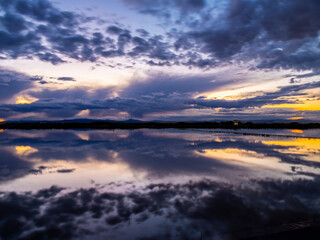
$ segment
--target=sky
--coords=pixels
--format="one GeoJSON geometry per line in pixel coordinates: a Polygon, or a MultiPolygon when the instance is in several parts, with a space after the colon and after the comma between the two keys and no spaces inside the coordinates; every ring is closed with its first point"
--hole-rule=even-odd
{"type": "Polygon", "coordinates": [[[318,0],[175,0],[114,0],[110,1],[96,0],[0,0],[0,121],[26,120],[101,119],[121,120],[134,119],[149,121],[153,120],[170,121],[223,121],[230,120],[253,121],[319,121],[320,113],[320,23],[319,18],[320,4],[318,0]]]}

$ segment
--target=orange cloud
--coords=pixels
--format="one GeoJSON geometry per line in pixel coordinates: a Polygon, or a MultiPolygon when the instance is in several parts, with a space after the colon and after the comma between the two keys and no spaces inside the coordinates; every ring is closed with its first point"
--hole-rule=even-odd
{"type": "Polygon", "coordinates": [[[28,155],[32,153],[37,152],[38,150],[32,147],[28,146],[17,146],[15,147],[17,154],[22,155],[28,155]]]}
{"type": "Polygon", "coordinates": [[[16,102],[16,104],[29,104],[38,100],[39,99],[29,96],[18,96],[16,102]]]}

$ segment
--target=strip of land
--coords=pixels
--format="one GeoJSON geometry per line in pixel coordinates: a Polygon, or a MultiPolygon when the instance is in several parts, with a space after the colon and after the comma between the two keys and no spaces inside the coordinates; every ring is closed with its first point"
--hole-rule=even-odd
{"type": "Polygon", "coordinates": [[[220,122],[108,122],[101,121],[97,122],[6,122],[0,123],[0,129],[69,129],[139,129],[141,128],[158,129],[174,128],[177,129],[218,129],[216,128],[225,129],[311,129],[320,128],[320,123],[299,123],[295,122],[287,123],[263,123],[241,122],[236,121],[220,122]]]}

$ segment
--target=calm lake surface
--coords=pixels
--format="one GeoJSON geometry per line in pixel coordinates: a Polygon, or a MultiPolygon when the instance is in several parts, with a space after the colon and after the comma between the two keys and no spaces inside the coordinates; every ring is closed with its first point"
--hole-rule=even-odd
{"type": "Polygon", "coordinates": [[[0,235],[3,239],[240,239],[280,231],[297,223],[312,224],[320,215],[320,130],[242,130],[236,131],[220,129],[210,130],[160,130],[143,129],[139,130],[34,130],[30,131],[10,130],[0,130],[0,235]]]}

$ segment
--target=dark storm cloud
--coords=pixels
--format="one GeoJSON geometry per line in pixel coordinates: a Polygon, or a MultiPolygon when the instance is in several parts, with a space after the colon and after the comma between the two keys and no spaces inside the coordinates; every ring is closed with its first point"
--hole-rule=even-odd
{"type": "Polygon", "coordinates": [[[320,29],[319,21],[317,21],[317,13],[320,9],[320,5],[318,1],[312,1],[303,2],[295,0],[293,1],[257,1],[235,0],[230,2],[225,15],[223,23],[217,27],[188,32],[189,37],[199,41],[203,52],[211,53],[216,57],[220,59],[230,58],[237,54],[243,54],[238,59],[256,58],[262,62],[257,66],[260,68],[279,68],[301,70],[313,70],[318,69],[319,64],[318,59],[319,51],[316,46],[319,42],[317,37],[320,29]],[[270,56],[270,52],[275,51],[275,49],[280,49],[277,55],[270,56]],[[269,46],[265,45],[267,42],[269,46]]]}
{"type": "Polygon", "coordinates": [[[101,58],[109,58],[121,56],[126,56],[132,58],[139,57],[142,53],[151,59],[170,60],[176,57],[169,49],[171,47],[163,40],[157,36],[141,39],[149,34],[144,30],[140,28],[141,37],[136,37],[131,35],[130,31],[114,25],[107,27],[107,32],[95,32],[91,33],[80,26],[89,20],[71,12],[65,12],[57,9],[48,0],[31,1],[27,0],[2,2],[6,14],[0,18],[0,23],[3,29],[0,29],[0,51],[5,54],[7,58],[16,58],[22,56],[30,58],[36,57],[43,61],[50,62],[53,64],[58,64],[67,62],[66,57],[82,61],[96,62],[101,58]],[[42,39],[44,38],[49,44],[44,45],[42,39]],[[33,21],[29,21],[26,17],[32,18],[33,21]]]}
{"type": "Polygon", "coordinates": [[[305,75],[301,74],[301,77],[309,77],[314,76],[319,74],[320,58],[320,52],[315,51],[314,53],[312,49],[305,49],[307,50],[297,52],[290,55],[286,54],[287,53],[281,52],[276,58],[272,58],[264,60],[259,63],[257,67],[260,68],[264,68],[268,69],[272,68],[279,69],[293,69],[301,71],[308,70],[314,70],[313,74],[311,74],[305,75]]]}
{"type": "Polygon", "coordinates": [[[21,0],[17,0],[19,1],[11,1],[14,5],[15,10],[19,13],[23,15],[29,16],[39,21],[47,22],[54,25],[58,25],[61,24],[66,26],[70,26],[76,24],[75,20],[74,16],[75,17],[73,13],[64,11],[61,11],[57,9],[48,1],[43,0],[37,1],[21,0]]]}
{"type": "Polygon", "coordinates": [[[0,3],[4,9],[6,13],[0,20],[1,24],[5,30],[1,30],[0,50],[10,58],[16,58],[20,56],[26,56],[31,58],[36,56],[41,60],[57,64],[65,62],[58,53],[73,58],[81,60],[92,60],[90,52],[85,46],[88,42],[84,35],[77,34],[77,26],[82,18],[74,13],[61,11],[56,8],[47,0],[32,1],[28,0],[16,0],[12,1],[4,1],[0,3]],[[41,40],[44,36],[52,46],[44,45],[41,40]],[[30,22],[28,18],[33,19],[30,22]]]}
{"type": "Polygon", "coordinates": [[[26,29],[26,24],[25,20],[21,17],[20,16],[9,13],[6,13],[4,16],[0,17],[0,21],[5,28],[10,32],[19,32],[26,29]]]}
{"type": "Polygon", "coordinates": [[[16,0],[12,1],[3,1],[0,3],[4,9],[6,13],[0,20],[0,22],[6,31],[1,31],[0,50],[9,57],[14,58],[21,56],[26,56],[31,57],[35,56],[44,61],[48,61],[54,64],[65,62],[46,46],[41,43],[41,36],[43,33],[37,27],[46,24],[52,28],[57,28],[66,27],[70,28],[74,27],[77,22],[76,15],[70,12],[61,11],[55,8],[49,1],[43,0],[38,1],[20,0],[16,0]],[[27,16],[38,22],[30,21],[25,17],[27,16]],[[25,33],[20,32],[24,29],[25,33]]]}
{"type": "MultiPolygon", "coordinates": [[[[1,209],[0,220],[0,233],[2,238],[9,239],[15,239],[23,237],[23,239],[45,239],[60,238],[67,239],[83,237],[90,239],[96,239],[97,235],[103,233],[103,236],[109,238],[112,234],[129,231],[130,237],[156,239],[160,236],[166,239],[175,239],[179,236],[189,239],[196,239],[200,236],[210,238],[228,239],[232,237],[237,237],[240,231],[243,236],[252,236],[248,229],[258,229],[261,235],[270,233],[268,231],[277,229],[286,230],[292,229],[293,225],[289,225],[302,221],[306,223],[316,224],[320,214],[317,201],[319,179],[313,180],[273,181],[251,181],[251,187],[245,186],[238,187],[208,180],[178,184],[150,184],[140,190],[132,190],[125,193],[115,193],[102,191],[94,188],[82,189],[67,192],[65,189],[56,186],[33,193],[4,192],[0,201],[1,209]],[[148,228],[148,232],[130,231],[130,229],[137,227],[137,223],[148,228]],[[157,223],[154,219],[161,219],[161,225],[157,223]],[[85,227],[91,225],[90,231],[85,227]]],[[[117,237],[124,236],[123,233],[117,237]]]]}
{"type": "Polygon", "coordinates": [[[32,81],[30,81],[29,77],[26,75],[12,71],[7,70],[0,68],[0,101],[8,100],[16,94],[24,90],[31,88],[33,85],[32,81]]]}
{"type": "Polygon", "coordinates": [[[34,55],[35,52],[45,49],[44,48],[40,43],[39,45],[39,38],[34,32],[30,32],[26,34],[15,33],[11,34],[5,31],[0,30],[0,50],[2,53],[6,53],[10,58],[17,58],[18,56],[25,55],[34,55]]]}
{"type": "MultiPolygon", "coordinates": [[[[207,2],[203,0],[183,0],[150,2],[144,0],[124,1],[127,5],[136,9],[142,13],[154,13],[166,17],[165,24],[173,27],[167,30],[167,35],[159,36],[153,36],[143,29],[137,29],[139,36],[135,36],[128,30],[116,24],[106,27],[106,32],[96,32],[90,33],[89,29],[80,26],[88,22],[89,17],[84,17],[72,12],[68,12],[57,9],[52,3],[46,0],[32,1],[26,0],[2,1],[1,4],[5,11],[4,15],[0,17],[0,51],[10,58],[16,58],[20,56],[33,57],[56,64],[67,62],[66,57],[82,61],[98,62],[102,59],[117,57],[121,56],[134,61],[139,60],[153,66],[164,66],[181,65],[207,69],[226,64],[231,60],[241,61],[256,60],[256,68],[279,69],[310,70],[314,72],[319,72],[319,47],[318,33],[320,26],[317,20],[320,7],[319,1],[313,0],[302,2],[298,0],[288,1],[271,1],[227,0],[213,7],[207,2]],[[179,12],[178,20],[171,22],[170,18],[175,15],[175,11],[179,12]],[[50,44],[45,46],[41,41],[44,37],[50,44]]],[[[89,21],[95,21],[94,17],[89,21]]]]}
{"type": "MultiPolygon", "coordinates": [[[[320,29],[320,25],[318,20],[318,13],[320,9],[319,1],[313,0],[303,2],[298,0],[288,1],[270,1],[266,0],[260,1],[236,0],[222,1],[220,6],[218,6],[219,14],[213,14],[209,5],[202,1],[171,1],[170,2],[161,1],[150,4],[148,1],[138,0],[134,1],[123,1],[143,13],[150,13],[169,18],[172,16],[173,9],[184,10],[191,9],[204,10],[199,12],[197,20],[187,18],[188,14],[180,15],[179,23],[186,27],[190,27],[192,31],[183,31],[175,29],[176,33],[171,35],[176,41],[175,45],[176,49],[183,49],[186,55],[199,52],[212,55],[207,60],[206,66],[211,67],[215,66],[217,61],[221,64],[225,63],[230,59],[235,59],[242,61],[253,59],[257,60],[259,68],[278,68],[301,70],[311,70],[316,71],[319,67],[319,47],[318,33],[320,29]],[[279,55],[269,54],[275,51],[279,51],[279,55]]],[[[203,63],[197,65],[197,61],[205,61],[201,58],[196,61],[186,58],[185,65],[203,67],[203,63]]],[[[171,24],[169,20],[164,20],[166,25],[171,24]]]]}

